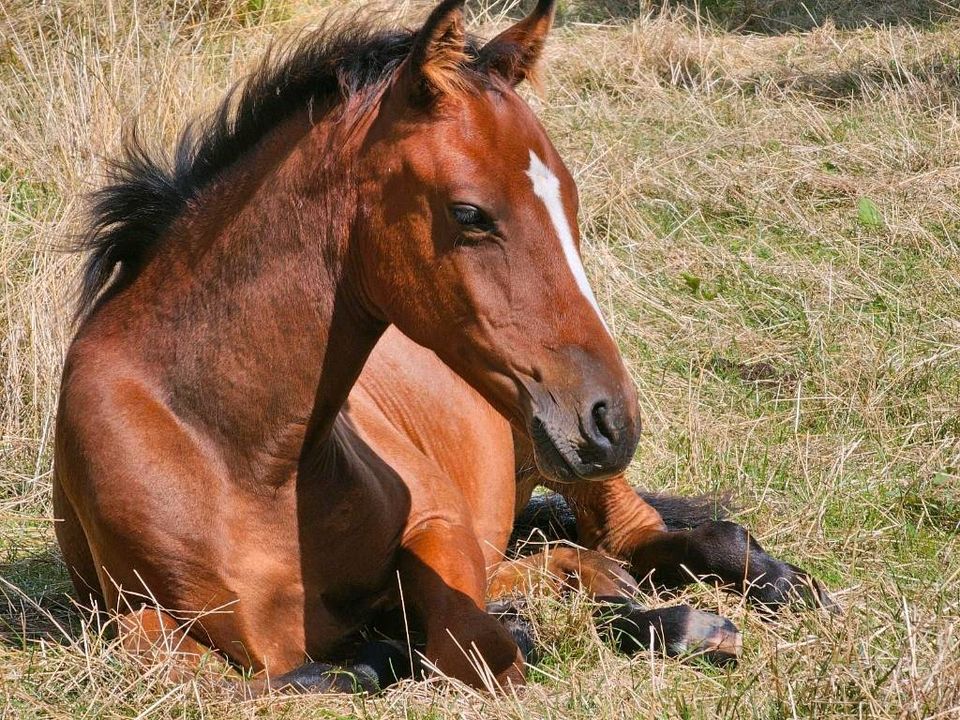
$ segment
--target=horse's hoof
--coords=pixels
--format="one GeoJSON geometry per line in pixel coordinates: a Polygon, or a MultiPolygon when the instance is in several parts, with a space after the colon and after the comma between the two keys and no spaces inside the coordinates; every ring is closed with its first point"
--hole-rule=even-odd
{"type": "Polygon", "coordinates": [[[742,635],[730,620],[708,612],[688,608],[685,627],[677,638],[667,644],[667,655],[689,658],[701,658],[715,665],[725,665],[737,662],[742,650],[742,635]]]}
{"type": "Polygon", "coordinates": [[[768,614],[771,618],[784,607],[791,606],[817,610],[824,610],[832,614],[839,614],[843,611],[840,606],[829,594],[822,583],[800,568],[789,563],[782,563],[783,569],[779,577],[769,582],[758,581],[748,587],[746,594],[749,599],[768,614]]]}
{"type": "Polygon", "coordinates": [[[682,605],[648,610],[630,601],[614,600],[601,609],[597,614],[601,629],[606,631],[618,650],[629,653],[652,649],[671,657],[700,658],[719,665],[735,662],[740,655],[742,644],[741,634],[730,621],[717,615],[682,605]]]}
{"type": "Polygon", "coordinates": [[[361,647],[353,667],[354,674],[363,679],[360,684],[363,691],[370,693],[376,692],[405,679],[412,677],[414,673],[410,651],[395,641],[370,641],[361,647]]]}
{"type": "Polygon", "coordinates": [[[842,606],[821,586],[817,588],[818,592],[816,602],[817,607],[826,611],[833,615],[841,615],[843,611],[842,606]]]}
{"type": "Polygon", "coordinates": [[[817,609],[824,610],[832,614],[838,615],[842,613],[842,607],[832,597],[826,590],[823,584],[812,576],[806,575],[805,579],[807,581],[801,594],[808,606],[817,609]]]}
{"type": "Polygon", "coordinates": [[[841,607],[828,593],[822,583],[794,566],[789,566],[797,573],[793,580],[790,593],[798,600],[800,605],[806,608],[817,610],[823,610],[831,614],[841,614],[841,607]]]}

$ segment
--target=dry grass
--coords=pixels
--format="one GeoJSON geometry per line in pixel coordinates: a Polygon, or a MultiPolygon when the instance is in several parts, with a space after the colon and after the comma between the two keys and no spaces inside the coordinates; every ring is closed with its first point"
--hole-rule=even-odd
{"type": "MultiPolygon", "coordinates": [[[[296,698],[237,703],[209,677],[170,686],[159,671],[136,667],[100,632],[69,611],[67,579],[53,542],[48,501],[51,433],[60,361],[69,333],[69,284],[78,260],[55,251],[77,216],[80,194],[95,184],[126,120],[139,114],[144,134],[166,144],[187,117],[211,105],[273,37],[323,11],[307,3],[227,0],[15,1],[0,6],[0,591],[0,712],[14,717],[615,717],[960,717],[960,186],[960,28],[946,3],[903,2],[815,4],[805,16],[794,5],[733,2],[703,3],[700,17],[681,9],[652,14],[636,3],[565,2],[553,42],[542,116],[582,187],[587,264],[640,388],[647,431],[632,472],[637,483],[660,490],[734,489],[748,508],[741,515],[770,549],[817,572],[848,609],[840,619],[798,614],[765,625],[734,599],[700,588],[689,592],[695,603],[727,613],[746,631],[745,659],[729,672],[612,654],[592,631],[586,601],[538,599],[534,609],[547,654],[522,697],[490,697],[437,683],[408,684],[375,698],[296,698]],[[817,28],[793,34],[744,34],[743,28],[778,29],[788,22],[817,28]],[[897,26],[871,26],[896,11],[897,26]]],[[[514,2],[472,8],[486,33],[517,11],[514,2]]]]}

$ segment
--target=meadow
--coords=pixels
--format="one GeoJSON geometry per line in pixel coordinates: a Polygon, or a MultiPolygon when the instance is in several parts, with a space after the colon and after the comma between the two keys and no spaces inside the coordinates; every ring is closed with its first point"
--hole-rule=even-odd
{"type": "MultiPolygon", "coordinates": [[[[652,5],[636,0],[564,0],[548,47],[543,89],[526,92],[580,185],[585,265],[640,391],[645,433],[629,476],[637,485],[659,491],[736,493],[739,521],[752,528],[768,551],[810,569],[830,587],[843,613],[789,612],[767,623],[739,599],[702,585],[683,592],[680,599],[729,616],[744,632],[743,659],[731,668],[617,655],[595,633],[585,597],[536,597],[531,605],[544,653],[523,692],[493,697],[439,681],[405,683],[375,697],[274,697],[240,703],[219,684],[215,668],[183,683],[168,683],[162,668],[141,667],[71,605],[69,581],[53,537],[50,501],[51,444],[61,361],[70,336],[74,280],[81,258],[62,251],[82,214],[84,193],[96,187],[131,120],[151,143],[168,148],[186,120],[211,108],[275,38],[318,21],[334,3],[302,0],[10,0],[0,5],[0,716],[15,718],[637,718],[960,718],[960,10],[940,1],[706,0],[699,4],[652,5]]],[[[518,1],[468,2],[474,31],[489,37],[522,11],[518,1]]],[[[400,2],[374,10],[383,22],[414,22],[423,16],[424,2],[400,2]]],[[[676,596],[650,594],[649,605],[677,602],[676,596]]]]}

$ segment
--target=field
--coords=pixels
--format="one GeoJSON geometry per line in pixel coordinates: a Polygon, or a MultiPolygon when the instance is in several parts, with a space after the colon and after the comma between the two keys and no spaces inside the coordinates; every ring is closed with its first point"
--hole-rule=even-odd
{"type": "MultiPolygon", "coordinates": [[[[960,14],[947,3],[705,0],[699,5],[646,6],[639,0],[565,0],[549,46],[543,91],[528,94],[580,185],[586,269],[639,386],[646,431],[630,475],[637,485],[661,491],[734,490],[741,506],[738,516],[772,552],[809,569],[825,581],[845,610],[840,616],[794,612],[766,623],[738,599],[701,586],[682,598],[730,616],[745,632],[744,660],[729,670],[614,654],[596,635],[585,598],[536,598],[533,610],[546,655],[523,693],[495,698],[440,682],[407,683],[376,697],[273,698],[237,703],[210,672],[180,685],[129,661],[111,639],[71,609],[68,579],[54,542],[49,498],[52,432],[61,358],[70,336],[71,292],[79,258],[61,251],[127,122],[137,116],[143,137],[168,147],[187,118],[209,109],[271,41],[328,13],[330,2],[251,0],[13,0],[0,6],[0,716],[77,718],[394,717],[425,718],[960,718],[960,48],[960,14]]],[[[520,13],[516,2],[470,2],[474,30],[488,37],[520,13]]],[[[382,16],[422,18],[424,4],[404,2],[382,16]]],[[[650,596],[651,605],[676,599],[650,596]]]]}

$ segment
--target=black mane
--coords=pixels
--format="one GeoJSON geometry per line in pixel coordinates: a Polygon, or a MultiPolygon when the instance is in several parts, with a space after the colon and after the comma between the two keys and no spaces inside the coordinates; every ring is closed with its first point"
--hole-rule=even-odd
{"type": "MultiPolygon", "coordinates": [[[[215,111],[203,121],[190,123],[180,135],[172,159],[150,153],[134,131],[126,135],[120,157],[111,163],[107,184],[91,194],[88,221],[75,249],[89,253],[82,273],[76,318],[82,318],[109,289],[122,287],[136,276],[148,254],[172,222],[201,189],[243,155],[281,121],[312,103],[319,113],[342,104],[348,98],[388,80],[410,52],[417,32],[410,30],[373,28],[355,20],[328,24],[300,35],[279,47],[271,48],[253,73],[233,87],[215,111]]],[[[477,41],[471,38],[466,52],[472,63],[478,58],[477,41]]]]}

